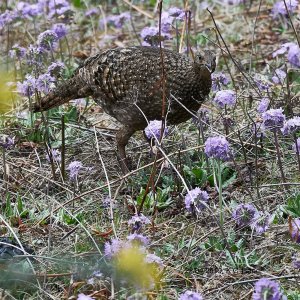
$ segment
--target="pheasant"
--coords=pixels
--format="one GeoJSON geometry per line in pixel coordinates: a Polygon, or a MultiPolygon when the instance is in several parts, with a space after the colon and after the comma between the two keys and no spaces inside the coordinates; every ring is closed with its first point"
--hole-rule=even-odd
{"type": "Polygon", "coordinates": [[[162,120],[162,114],[163,92],[165,96],[165,107],[166,123],[171,124],[178,124],[191,118],[191,111],[197,111],[211,90],[211,73],[216,69],[215,55],[207,49],[195,54],[194,60],[176,52],[156,47],[136,46],[132,47],[111,49],[86,59],[82,66],[77,69],[72,77],[45,96],[34,107],[34,112],[44,111],[62,104],[74,99],[91,96],[103,109],[108,114],[114,117],[123,125],[116,135],[118,153],[122,161],[121,168],[126,171],[126,155],[125,148],[131,136],[138,130],[143,130],[150,120],[162,120]],[[166,82],[163,84],[163,77],[166,82]]]}

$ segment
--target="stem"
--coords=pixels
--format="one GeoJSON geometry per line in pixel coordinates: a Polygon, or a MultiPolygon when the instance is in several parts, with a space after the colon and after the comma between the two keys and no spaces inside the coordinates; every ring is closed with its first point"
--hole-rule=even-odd
{"type": "Polygon", "coordinates": [[[222,190],[222,178],[221,165],[221,161],[222,160],[218,159],[217,164],[218,179],[219,189],[219,197],[220,215],[220,225],[223,229],[223,207],[222,190]]]}
{"type": "Polygon", "coordinates": [[[278,161],[278,165],[280,170],[281,176],[283,182],[286,182],[285,176],[283,170],[281,158],[279,147],[277,131],[276,127],[274,130],[274,137],[276,150],[278,161]]]}
{"type": "Polygon", "coordinates": [[[294,137],[296,152],[298,164],[299,175],[300,173],[300,153],[299,155],[300,150],[298,146],[296,133],[294,133],[294,137]]]}

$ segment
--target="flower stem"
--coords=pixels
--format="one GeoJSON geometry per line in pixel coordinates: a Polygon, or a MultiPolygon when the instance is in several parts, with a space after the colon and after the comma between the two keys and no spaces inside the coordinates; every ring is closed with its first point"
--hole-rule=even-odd
{"type": "Polygon", "coordinates": [[[221,160],[218,159],[217,164],[218,179],[219,189],[219,198],[220,214],[220,225],[223,229],[223,207],[222,190],[222,179],[221,164],[221,160]]]}
{"type": "Polygon", "coordinates": [[[282,182],[286,182],[285,176],[283,170],[281,158],[281,154],[280,153],[278,139],[277,131],[275,128],[274,133],[274,137],[276,150],[278,161],[278,165],[280,170],[282,181],[282,182]]]}
{"type": "Polygon", "coordinates": [[[296,151],[297,161],[298,161],[298,165],[299,175],[300,173],[300,152],[299,154],[300,150],[298,146],[296,133],[294,133],[294,139],[296,151]]]}

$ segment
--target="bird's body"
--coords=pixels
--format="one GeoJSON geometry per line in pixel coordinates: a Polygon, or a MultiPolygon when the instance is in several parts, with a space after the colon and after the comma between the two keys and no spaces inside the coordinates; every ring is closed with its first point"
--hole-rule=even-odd
{"type": "Polygon", "coordinates": [[[121,157],[125,155],[125,147],[130,137],[135,131],[144,129],[147,125],[147,121],[162,118],[163,89],[165,93],[165,111],[167,124],[178,124],[191,118],[190,111],[196,111],[209,93],[211,86],[211,73],[206,64],[214,65],[214,57],[209,61],[203,57],[199,60],[194,61],[185,56],[175,52],[155,47],[132,47],[128,48],[119,48],[108,50],[87,59],[82,66],[77,69],[73,77],[51,92],[37,103],[34,110],[41,111],[57,106],[73,99],[91,96],[103,108],[105,112],[114,117],[124,126],[116,136],[121,157]],[[162,82],[165,77],[165,86],[162,82]]]}

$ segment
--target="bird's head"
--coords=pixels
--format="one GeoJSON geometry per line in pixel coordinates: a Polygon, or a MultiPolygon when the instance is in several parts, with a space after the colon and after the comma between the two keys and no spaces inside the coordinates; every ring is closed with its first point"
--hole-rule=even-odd
{"type": "Polygon", "coordinates": [[[216,54],[209,50],[199,50],[195,53],[194,58],[195,63],[203,65],[205,65],[212,74],[215,71],[216,67],[216,54]]]}

